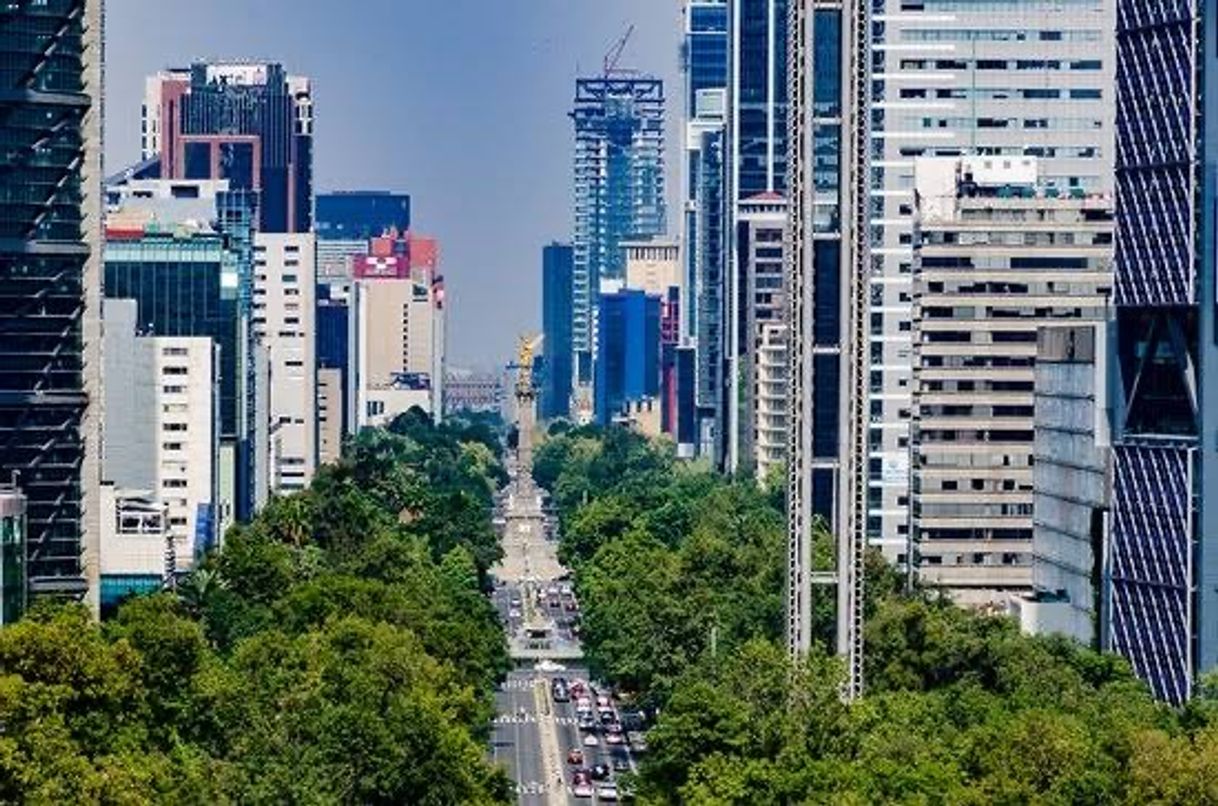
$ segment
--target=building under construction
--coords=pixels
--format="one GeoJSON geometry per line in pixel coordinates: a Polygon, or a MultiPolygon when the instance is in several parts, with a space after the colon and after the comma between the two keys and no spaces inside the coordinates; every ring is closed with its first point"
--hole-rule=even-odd
{"type": "Polygon", "coordinates": [[[34,594],[81,596],[95,576],[97,526],[99,341],[100,251],[100,107],[92,105],[101,81],[101,3],[94,0],[46,0],[38,3],[7,3],[0,21],[0,136],[5,149],[0,200],[0,479],[14,480],[26,498],[29,585],[34,594]]]}
{"type": "Polygon", "coordinates": [[[573,343],[575,384],[587,386],[593,378],[592,362],[595,351],[595,311],[600,279],[623,277],[625,259],[620,244],[625,241],[646,239],[666,232],[664,153],[664,88],[661,79],[629,75],[607,60],[604,76],[578,79],[572,116],[575,128],[574,197],[573,343]]]}

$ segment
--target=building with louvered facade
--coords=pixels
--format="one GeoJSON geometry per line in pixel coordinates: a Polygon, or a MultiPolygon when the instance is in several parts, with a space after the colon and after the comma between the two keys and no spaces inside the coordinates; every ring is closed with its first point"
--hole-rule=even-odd
{"type": "Polygon", "coordinates": [[[1176,703],[1191,697],[1197,675],[1218,665],[1218,362],[1213,170],[1218,154],[1218,87],[1211,79],[1218,74],[1216,0],[1119,0],[1117,4],[1117,47],[1115,299],[1118,332],[1111,364],[1115,377],[1112,514],[1109,536],[1111,616],[1103,637],[1163,699],[1176,703]]]}
{"type": "Polygon", "coordinates": [[[0,480],[15,482],[26,498],[28,579],[31,594],[78,597],[97,587],[97,569],[100,415],[100,214],[102,30],[101,3],[94,0],[46,0],[0,4],[0,269],[0,480]]]}

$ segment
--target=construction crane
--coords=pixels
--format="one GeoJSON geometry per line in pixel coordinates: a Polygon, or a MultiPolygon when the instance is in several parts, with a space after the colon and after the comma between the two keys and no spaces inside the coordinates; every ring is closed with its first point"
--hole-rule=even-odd
{"type": "Polygon", "coordinates": [[[606,78],[612,75],[631,74],[637,71],[626,69],[619,69],[618,64],[627,45],[636,27],[632,23],[622,36],[618,38],[606,53],[603,59],[603,74],[606,78]]]}

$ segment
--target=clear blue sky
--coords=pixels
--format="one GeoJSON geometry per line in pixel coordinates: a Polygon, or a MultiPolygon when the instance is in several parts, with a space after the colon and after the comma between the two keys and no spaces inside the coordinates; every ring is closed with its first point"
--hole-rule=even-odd
{"type": "MultiPolygon", "coordinates": [[[[572,132],[568,112],[577,71],[597,72],[605,49],[632,23],[637,27],[622,63],[664,77],[669,101],[669,152],[674,151],[680,90],[678,62],[681,0],[205,0],[107,0],[106,170],[113,171],[138,157],[143,77],[165,66],[185,64],[196,58],[252,58],[282,61],[291,71],[313,78],[317,125],[315,166],[317,190],[368,188],[402,190],[412,194],[416,229],[439,236],[450,297],[450,365],[490,367],[508,358],[516,335],[540,326],[540,249],[548,240],[570,238],[572,132]]],[[[671,198],[677,170],[670,156],[668,172],[671,198]]],[[[670,207],[670,230],[677,222],[670,207]]]]}

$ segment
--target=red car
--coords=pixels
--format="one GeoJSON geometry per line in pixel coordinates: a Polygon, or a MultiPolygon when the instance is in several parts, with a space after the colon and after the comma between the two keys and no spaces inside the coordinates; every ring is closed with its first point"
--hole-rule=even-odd
{"type": "Polygon", "coordinates": [[[584,760],[584,756],[583,751],[579,748],[572,748],[567,755],[567,763],[570,765],[578,766],[583,764],[584,760]]]}

